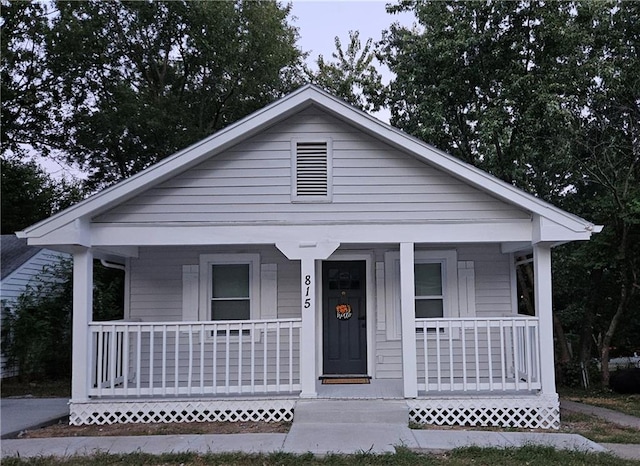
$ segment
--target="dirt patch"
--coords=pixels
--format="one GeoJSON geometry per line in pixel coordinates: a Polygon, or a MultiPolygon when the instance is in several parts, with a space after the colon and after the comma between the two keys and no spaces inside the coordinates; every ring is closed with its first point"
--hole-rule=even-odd
{"type": "Polygon", "coordinates": [[[72,426],[62,423],[38,429],[23,431],[18,438],[78,437],[123,436],[166,435],[213,434],[262,433],[288,433],[291,424],[283,422],[278,423],[256,422],[209,422],[195,423],[160,423],[138,424],[127,424],[72,426]]]}

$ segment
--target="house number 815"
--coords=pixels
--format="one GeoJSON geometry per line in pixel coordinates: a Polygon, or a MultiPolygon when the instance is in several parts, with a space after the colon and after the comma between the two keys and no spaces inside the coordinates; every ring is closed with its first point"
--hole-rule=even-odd
{"type": "Polygon", "coordinates": [[[310,297],[309,298],[310,292],[311,278],[310,274],[305,276],[304,285],[306,286],[305,299],[304,304],[304,308],[310,308],[311,304],[310,297]]]}

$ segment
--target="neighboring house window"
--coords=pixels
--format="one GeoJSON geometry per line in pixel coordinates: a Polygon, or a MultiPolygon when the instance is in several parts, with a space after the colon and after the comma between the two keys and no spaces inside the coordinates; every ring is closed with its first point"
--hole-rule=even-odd
{"type": "Polygon", "coordinates": [[[292,201],[297,202],[330,202],[332,194],[332,143],[331,139],[308,141],[292,140],[292,201]]]}
{"type": "Polygon", "coordinates": [[[218,254],[202,255],[200,259],[201,300],[200,311],[200,320],[214,321],[247,320],[254,318],[258,314],[260,265],[259,254],[240,254],[234,255],[218,254]]]}

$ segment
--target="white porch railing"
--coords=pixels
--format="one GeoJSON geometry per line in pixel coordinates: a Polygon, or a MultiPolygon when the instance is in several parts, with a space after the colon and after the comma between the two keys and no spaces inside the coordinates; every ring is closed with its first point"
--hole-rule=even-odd
{"type": "Polygon", "coordinates": [[[418,370],[418,390],[425,392],[456,392],[532,391],[541,388],[540,375],[539,333],[538,319],[534,317],[515,316],[511,317],[479,318],[424,319],[416,319],[417,356],[418,370]]]}
{"type": "Polygon", "coordinates": [[[230,321],[222,323],[184,322],[151,322],[147,323],[113,322],[90,323],[89,327],[91,336],[90,358],[91,378],[88,395],[95,397],[114,396],[145,396],[214,395],[269,393],[288,393],[300,390],[299,369],[299,354],[301,319],[278,319],[276,320],[230,321]]]}

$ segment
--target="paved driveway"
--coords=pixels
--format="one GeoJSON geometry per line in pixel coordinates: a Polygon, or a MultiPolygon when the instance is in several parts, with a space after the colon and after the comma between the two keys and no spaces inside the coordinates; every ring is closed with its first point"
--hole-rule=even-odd
{"type": "Polygon", "coordinates": [[[68,398],[1,398],[0,403],[1,437],[4,438],[8,435],[12,434],[16,434],[25,429],[32,427],[39,426],[69,415],[68,398]]]}

